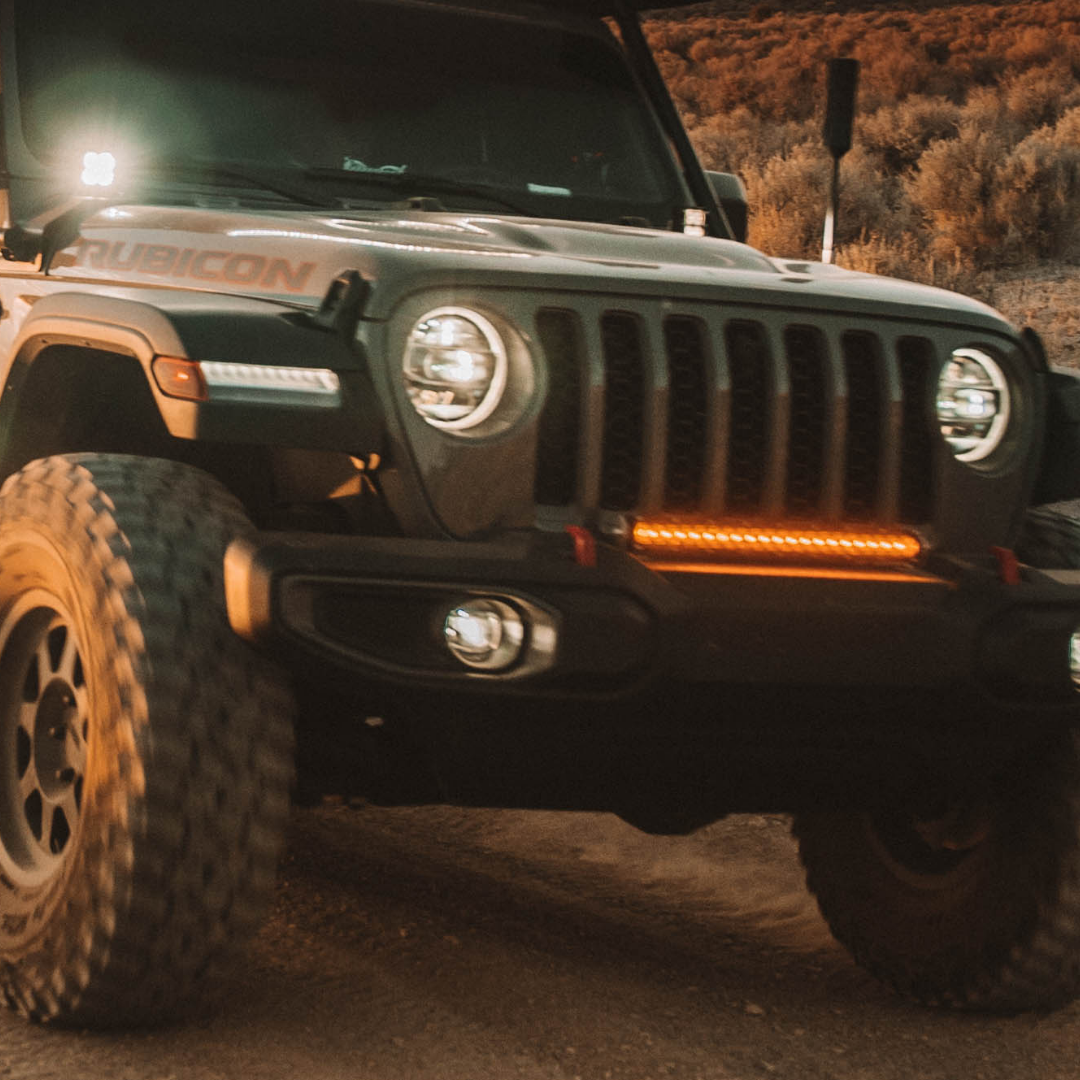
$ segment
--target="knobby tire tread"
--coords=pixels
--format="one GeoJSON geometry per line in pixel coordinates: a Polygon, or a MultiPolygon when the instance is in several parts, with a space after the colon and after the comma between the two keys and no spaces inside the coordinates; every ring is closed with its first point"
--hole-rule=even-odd
{"type": "Polygon", "coordinates": [[[169,461],[113,455],[76,455],[43,459],[9,478],[0,491],[0,529],[45,527],[70,546],[69,556],[83,562],[89,595],[82,597],[88,625],[99,627],[109,646],[109,683],[116,715],[104,737],[114,760],[98,762],[110,774],[87,802],[75,872],[69,875],[60,906],[39,941],[20,957],[0,956],[0,987],[8,1004],[32,1019],[88,1026],[154,1022],[173,1013],[213,962],[253,931],[271,894],[287,814],[292,762],[291,700],[278,674],[230,631],[224,611],[222,560],[227,543],[252,529],[240,503],[206,473],[169,461]]]}

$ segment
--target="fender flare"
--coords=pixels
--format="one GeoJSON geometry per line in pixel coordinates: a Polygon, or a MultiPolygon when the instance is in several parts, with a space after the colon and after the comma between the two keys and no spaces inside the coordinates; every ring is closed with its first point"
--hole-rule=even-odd
{"type": "Polygon", "coordinates": [[[381,449],[384,418],[363,361],[354,343],[305,319],[293,308],[265,300],[225,294],[155,293],[151,303],[123,296],[64,290],[38,298],[19,330],[4,372],[0,412],[0,433],[12,423],[23,385],[37,357],[50,346],[63,345],[131,357],[139,363],[165,427],[173,437],[221,442],[262,442],[357,453],[381,449]],[[342,398],[336,407],[239,402],[193,401],[164,395],[153,376],[152,365],[157,356],[334,369],[342,379],[342,398]]]}
{"type": "Polygon", "coordinates": [[[43,297],[36,301],[23,323],[13,345],[4,378],[4,393],[0,403],[0,431],[7,427],[11,412],[17,407],[20,388],[37,356],[47,348],[56,345],[70,345],[85,349],[129,356],[139,361],[162,418],[171,434],[182,435],[187,424],[184,416],[186,403],[167,398],[158,388],[151,371],[154,356],[163,355],[187,358],[186,349],[174,325],[161,310],[151,305],[122,298],[74,292],[58,292],[43,297]]]}

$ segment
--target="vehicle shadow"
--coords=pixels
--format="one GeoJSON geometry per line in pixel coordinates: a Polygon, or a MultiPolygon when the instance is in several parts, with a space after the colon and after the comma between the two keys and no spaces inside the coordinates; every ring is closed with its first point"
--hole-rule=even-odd
{"type": "Polygon", "coordinates": [[[211,980],[202,998],[172,1026],[152,1031],[91,1034],[33,1029],[8,1016],[0,1021],[0,1075],[22,1080],[78,1075],[86,1080],[282,1080],[302,1076],[318,1080],[632,1080],[758,1077],[971,1080],[1074,1080],[1080,1013],[1075,1007],[1047,1017],[1000,1018],[936,1012],[909,1005],[860,971],[830,937],[805,889],[785,819],[767,816],[735,817],[687,838],[646,837],[608,815],[563,815],[425,808],[394,810],[324,806],[295,814],[274,908],[254,943],[211,980]]]}

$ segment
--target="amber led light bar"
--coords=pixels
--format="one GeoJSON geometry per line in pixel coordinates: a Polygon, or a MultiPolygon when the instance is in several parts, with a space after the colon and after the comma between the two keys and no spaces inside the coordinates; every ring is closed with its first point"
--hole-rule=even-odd
{"type": "Polygon", "coordinates": [[[920,553],[922,545],[917,537],[909,533],[850,528],[820,528],[778,529],[765,526],[700,524],[637,520],[632,528],[632,548],[645,555],[686,558],[735,557],[796,563],[840,562],[879,565],[893,565],[912,562],[920,553]]]}

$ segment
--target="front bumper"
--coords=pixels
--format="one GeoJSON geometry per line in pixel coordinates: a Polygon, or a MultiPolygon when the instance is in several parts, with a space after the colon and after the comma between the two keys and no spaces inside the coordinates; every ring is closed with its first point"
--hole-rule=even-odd
{"type": "Polygon", "coordinates": [[[1042,572],[1023,567],[1018,583],[1006,583],[989,555],[985,563],[939,560],[927,570],[888,572],[703,565],[656,570],[625,551],[600,545],[594,565],[579,565],[569,536],[536,532],[483,543],[268,533],[232,544],[225,561],[228,614],[234,630],[256,644],[273,648],[297,672],[318,663],[365,682],[412,691],[439,690],[491,697],[633,698],[663,687],[790,689],[802,696],[856,689],[910,691],[949,714],[979,701],[1071,714],[1080,700],[1069,674],[1070,637],[1080,625],[1080,572],[1042,572]],[[446,612],[467,597],[499,598],[554,629],[554,648],[526,650],[525,661],[505,672],[470,672],[449,654],[441,634],[446,612]]]}

